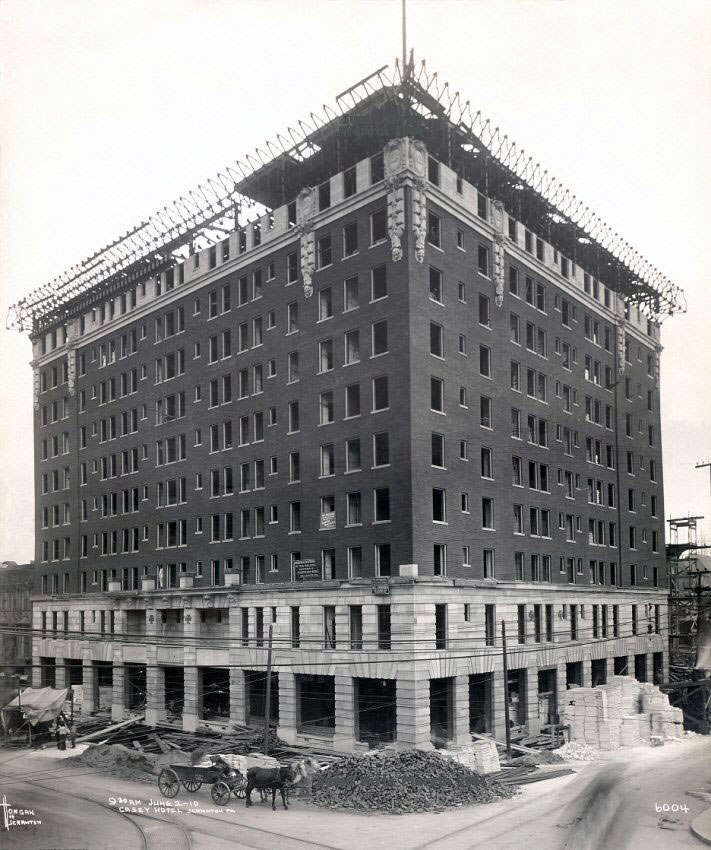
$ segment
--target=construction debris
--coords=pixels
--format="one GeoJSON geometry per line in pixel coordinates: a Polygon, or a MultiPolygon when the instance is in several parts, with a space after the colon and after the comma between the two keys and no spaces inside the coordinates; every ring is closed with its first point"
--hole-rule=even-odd
{"type": "Polygon", "coordinates": [[[514,792],[512,788],[483,776],[456,762],[441,757],[437,752],[405,751],[396,754],[380,752],[370,755],[346,757],[314,777],[312,801],[320,806],[397,814],[432,811],[511,797],[514,792]]]}
{"type": "Polygon", "coordinates": [[[602,750],[612,750],[622,746],[635,746],[650,739],[652,735],[668,738],[680,738],[683,730],[683,715],[682,710],[670,707],[668,697],[655,686],[648,683],[641,683],[629,676],[611,676],[608,684],[592,688],[574,688],[566,691],[559,710],[561,722],[569,726],[571,740],[585,743],[602,750]]]}
{"type": "Polygon", "coordinates": [[[584,743],[573,741],[564,745],[554,752],[559,755],[563,761],[597,761],[600,757],[600,752],[596,750],[584,743]]]}

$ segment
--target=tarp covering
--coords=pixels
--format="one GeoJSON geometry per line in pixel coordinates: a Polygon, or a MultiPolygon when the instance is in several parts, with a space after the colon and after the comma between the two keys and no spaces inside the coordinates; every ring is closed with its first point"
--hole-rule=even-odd
{"type": "Polygon", "coordinates": [[[696,670],[711,671],[711,620],[705,620],[698,623],[697,644],[697,655],[695,667],[696,670]]]}
{"type": "Polygon", "coordinates": [[[20,696],[16,697],[2,709],[21,709],[33,727],[40,722],[52,721],[59,715],[69,692],[69,688],[60,689],[46,688],[27,688],[22,691],[20,696]]]}

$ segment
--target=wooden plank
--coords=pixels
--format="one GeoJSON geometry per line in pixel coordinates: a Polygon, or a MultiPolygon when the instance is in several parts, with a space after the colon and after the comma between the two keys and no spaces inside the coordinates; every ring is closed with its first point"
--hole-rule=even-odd
{"type": "MultiPolygon", "coordinates": [[[[506,744],[493,738],[492,737],[471,732],[471,737],[474,738],[486,741],[493,741],[497,745],[505,748],[506,744]]],[[[532,754],[536,755],[540,752],[538,750],[512,743],[511,747],[515,750],[528,754],[532,754]]]]}
{"type": "Polygon", "coordinates": [[[143,718],[132,718],[132,719],[110,726],[101,729],[86,735],[77,738],[75,742],[79,743],[95,739],[96,738],[104,738],[109,733],[116,730],[126,728],[141,721],[143,718]]]}

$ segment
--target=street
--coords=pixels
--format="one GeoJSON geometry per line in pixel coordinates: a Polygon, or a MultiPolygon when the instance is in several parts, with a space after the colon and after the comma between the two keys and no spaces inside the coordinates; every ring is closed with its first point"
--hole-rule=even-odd
{"type": "Polygon", "coordinates": [[[218,850],[250,848],[305,850],[312,848],[359,850],[364,846],[403,850],[470,850],[487,847],[499,850],[546,847],[562,850],[663,850],[702,846],[687,829],[692,819],[709,805],[687,794],[688,790],[711,791],[711,738],[693,738],[663,747],[617,751],[598,764],[573,763],[578,773],[526,786],[515,799],[446,812],[399,816],[359,815],[309,807],[296,798],[288,811],[257,804],[249,811],[240,800],[231,801],[228,811],[216,810],[206,789],[177,797],[186,803],[182,813],[164,812],[152,804],[161,800],[157,786],[115,779],[105,774],[66,766],[41,754],[0,751],[2,794],[13,807],[33,811],[41,826],[15,826],[3,834],[2,847],[14,850],[114,850],[136,850],[169,847],[179,850],[218,850]],[[667,803],[688,805],[688,812],[658,813],[654,809],[667,803]],[[121,804],[135,813],[118,811],[121,804]],[[187,814],[192,807],[202,811],[187,814]]]}

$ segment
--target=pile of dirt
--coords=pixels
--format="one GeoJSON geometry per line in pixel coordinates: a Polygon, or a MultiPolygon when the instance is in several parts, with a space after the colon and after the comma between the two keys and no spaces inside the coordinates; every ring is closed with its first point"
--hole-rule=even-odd
{"type": "Polygon", "coordinates": [[[416,812],[436,811],[458,806],[488,802],[513,796],[514,790],[473,771],[461,764],[444,758],[433,752],[405,751],[400,753],[381,753],[365,756],[353,756],[342,759],[314,777],[312,802],[321,806],[398,814],[416,812]]]}
{"type": "Polygon", "coordinates": [[[100,771],[126,779],[154,783],[161,767],[161,763],[190,763],[190,756],[177,750],[168,754],[159,755],[141,752],[119,744],[101,744],[92,746],[79,755],[66,760],[82,767],[88,766],[100,771]]]}

